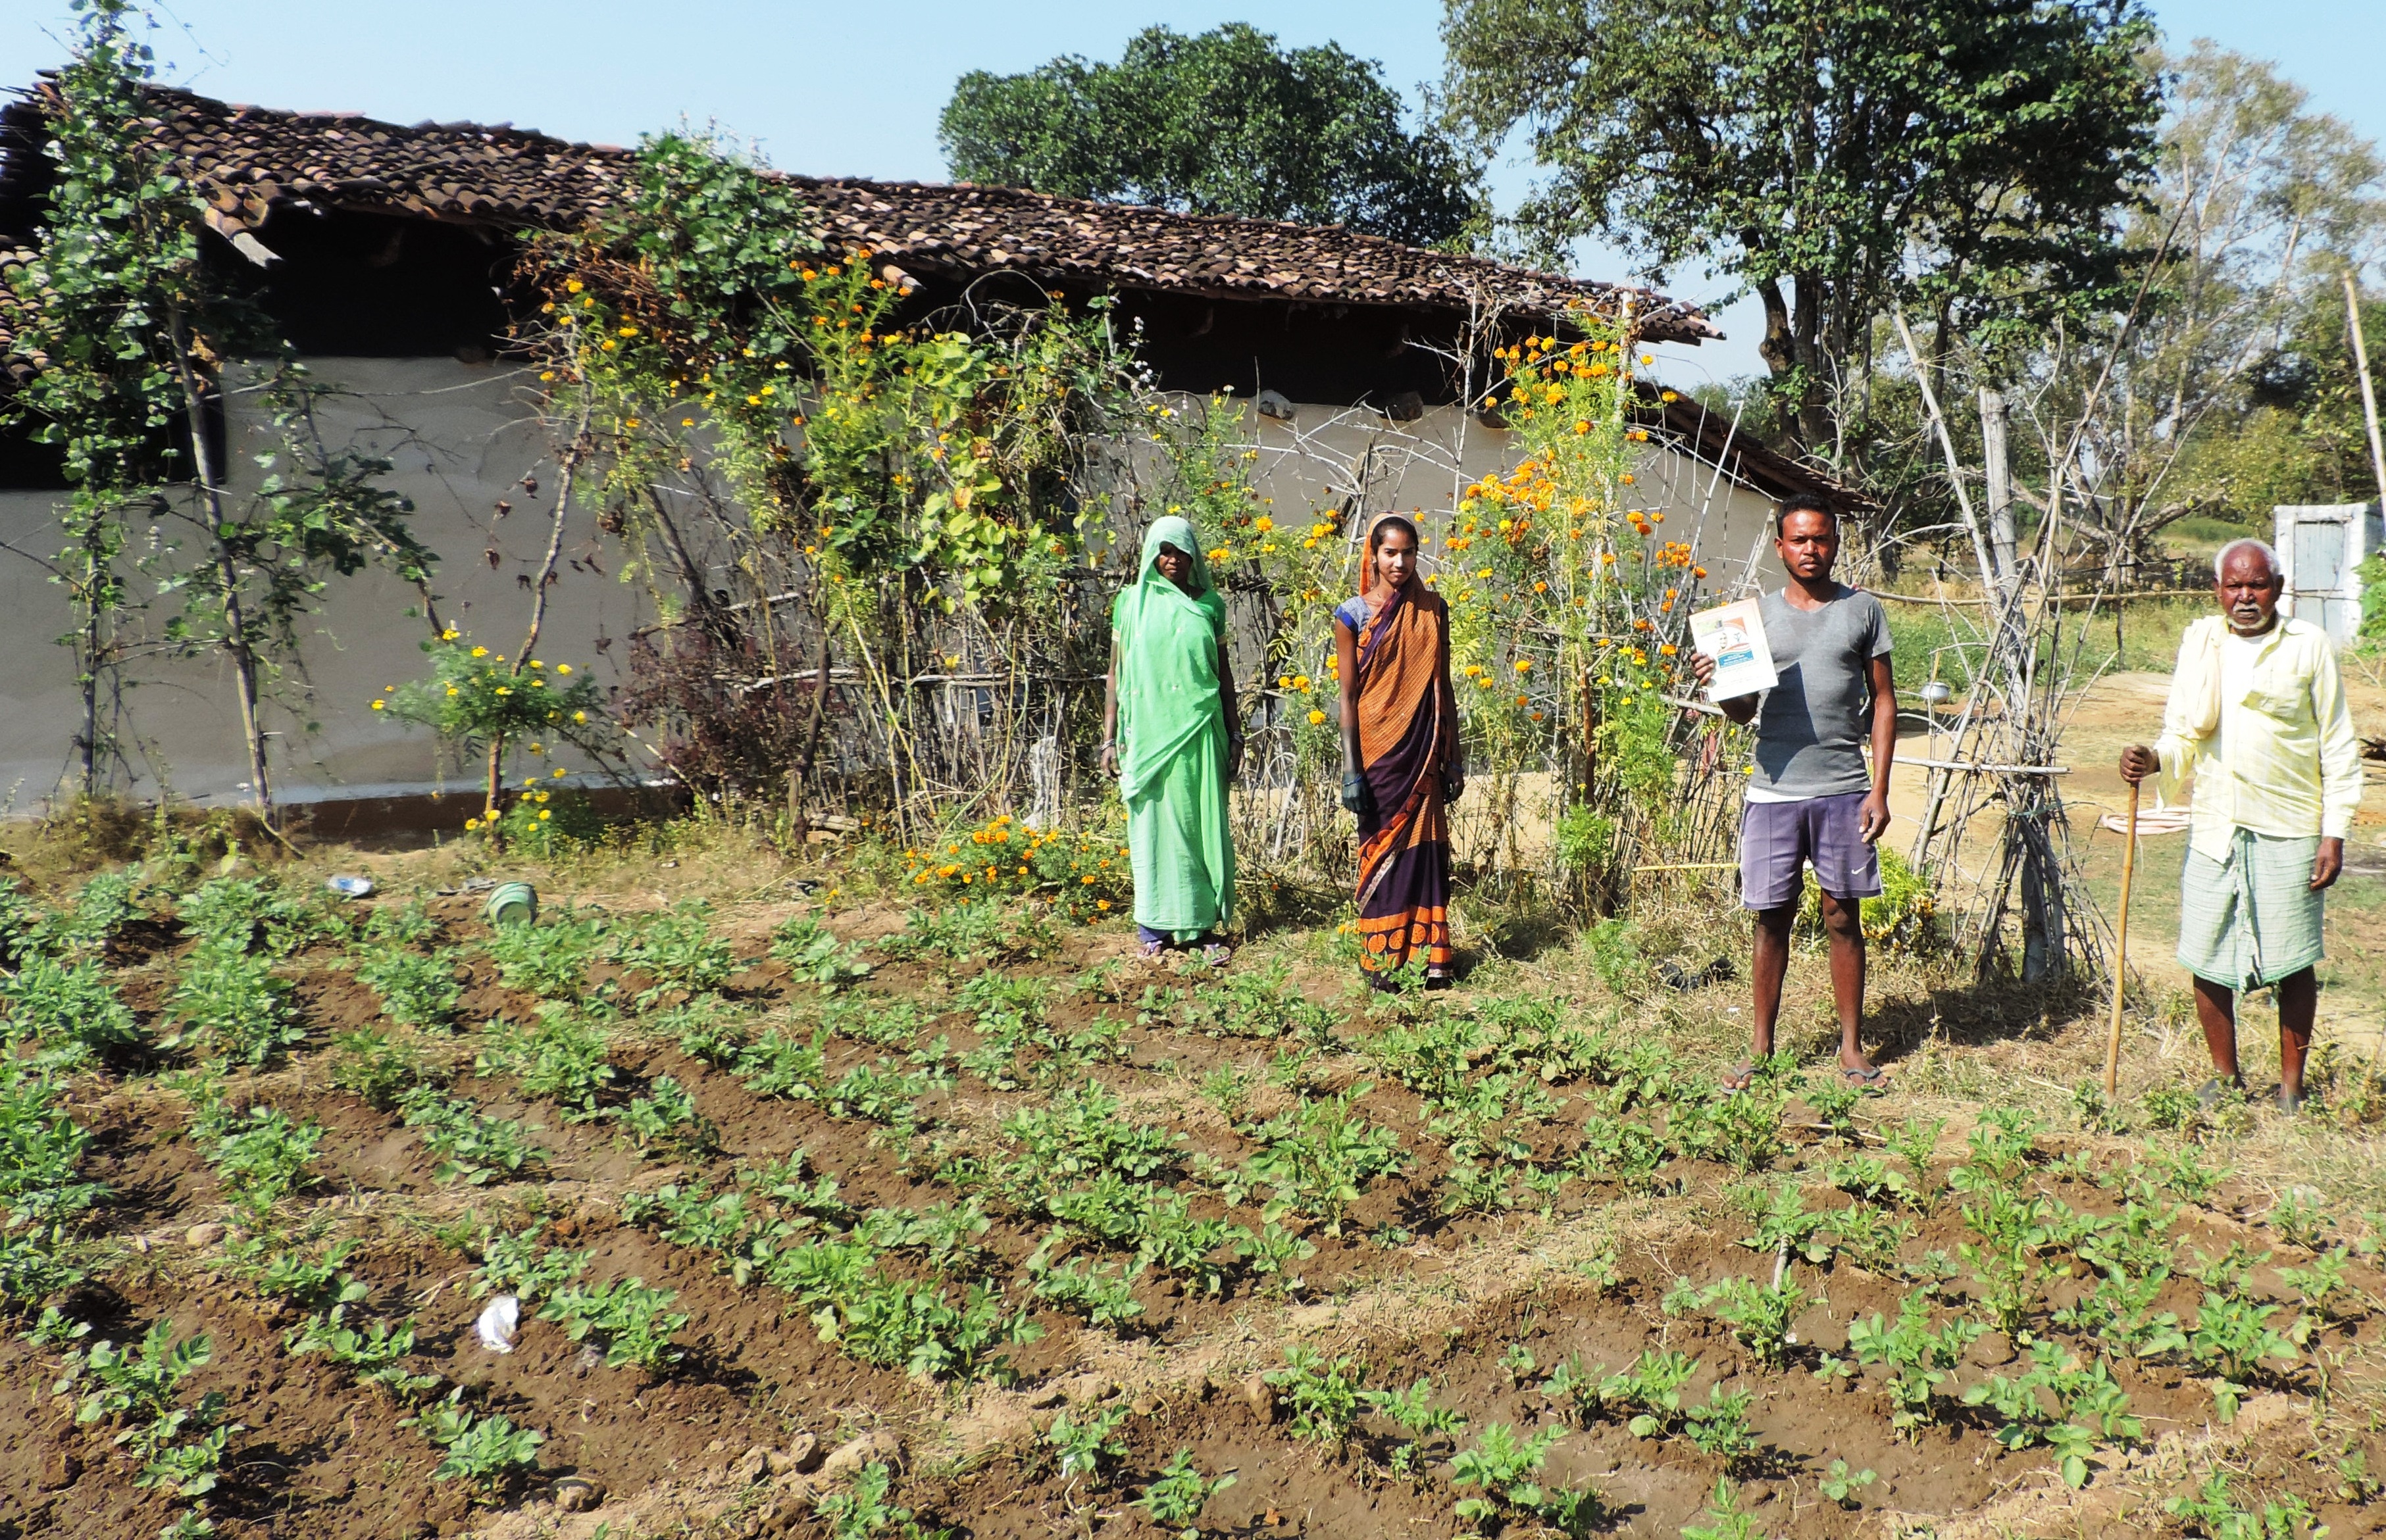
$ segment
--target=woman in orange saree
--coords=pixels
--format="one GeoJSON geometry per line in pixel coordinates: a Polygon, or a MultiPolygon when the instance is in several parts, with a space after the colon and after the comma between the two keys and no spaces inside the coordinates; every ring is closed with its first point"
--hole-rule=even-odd
{"type": "Polygon", "coordinates": [[[1463,791],[1463,750],[1449,660],[1448,611],[1444,601],[1415,577],[1420,534],[1409,519],[1387,514],[1370,531],[1358,596],[1336,609],[1337,671],[1340,682],[1345,807],[1358,816],[1359,841],[1357,899],[1363,970],[1371,983],[1387,988],[1392,972],[1422,960],[1427,987],[1447,987],[1451,959],[1447,912],[1450,879],[1446,807],[1463,791]]]}

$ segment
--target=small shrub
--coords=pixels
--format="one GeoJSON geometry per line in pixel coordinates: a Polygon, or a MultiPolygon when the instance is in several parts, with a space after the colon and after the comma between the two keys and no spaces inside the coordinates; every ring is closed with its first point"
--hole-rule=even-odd
{"type": "Polygon", "coordinates": [[[610,1040],[602,1029],[562,1004],[551,1002],[539,1007],[536,1023],[527,1028],[501,1019],[487,1023],[475,1061],[476,1073],[516,1075],[521,1096],[531,1099],[552,1101],[563,1108],[568,1121],[585,1121],[602,1115],[598,1099],[609,1090],[616,1074],[609,1062],[610,1040]]]}
{"type": "Polygon", "coordinates": [[[875,943],[880,951],[892,958],[904,958],[939,955],[962,962],[1002,962],[1044,955],[1057,948],[1060,937],[1050,924],[1016,902],[995,898],[954,904],[942,909],[909,911],[904,931],[875,943]]]}
{"type": "Polygon", "coordinates": [[[1346,1444],[1366,1405],[1363,1388],[1369,1371],[1366,1365],[1346,1356],[1327,1362],[1312,1349],[1297,1345],[1286,1349],[1286,1368],[1265,1375],[1291,1412],[1290,1429],[1296,1434],[1338,1450],[1346,1444]]]}
{"type": "Polygon", "coordinates": [[[436,1374],[409,1372],[401,1362],[415,1353],[415,1324],[411,1319],[393,1326],[387,1321],[372,1321],[361,1331],[345,1321],[345,1305],[333,1305],[328,1311],[308,1317],[299,1329],[285,1337],[285,1349],[293,1355],[318,1354],[350,1371],[360,1383],[374,1385],[405,1401],[434,1390],[441,1381],[436,1374]]]}
{"type": "Polygon", "coordinates": [[[769,956],[785,966],[795,982],[812,983],[830,993],[870,973],[870,965],[861,958],[860,945],[842,943],[816,915],[797,915],[781,922],[774,930],[769,956]]]}
{"type": "Polygon", "coordinates": [[[294,985],[273,972],[271,958],[235,948],[230,942],[208,942],[193,951],[183,976],[167,1003],[167,1014],[177,1029],[159,1045],[170,1048],[193,1040],[207,1045],[219,1059],[257,1068],[266,1068],[304,1039],[305,1030],[293,1002],[294,985]]]}
{"type": "Polygon", "coordinates": [[[63,1050],[65,1063],[79,1063],[93,1055],[138,1045],[143,1038],[134,1018],[108,981],[104,966],[94,958],[68,962],[36,953],[23,959],[14,974],[0,974],[0,1042],[11,1044],[31,1041],[49,1050],[63,1050]]]}
{"type": "Polygon", "coordinates": [[[827,1521],[832,1540],[877,1540],[884,1535],[898,1540],[942,1540],[948,1531],[923,1531],[910,1509],[892,1504],[893,1476],[884,1462],[871,1461],[864,1465],[846,1489],[825,1493],[815,1500],[814,1515],[827,1521]]]}
{"type": "Polygon", "coordinates": [[[385,1111],[397,1107],[408,1091],[427,1079],[427,1070],[418,1046],[381,1030],[368,1027],[335,1034],[330,1071],[333,1085],[354,1094],[376,1109],[385,1111]]]}
{"type": "Polygon", "coordinates": [[[1128,849],[1121,840],[1106,835],[1034,831],[1005,814],[973,830],[962,831],[907,852],[902,891],[932,904],[971,899],[982,903],[1030,897],[1048,900],[1071,917],[1081,919],[1105,914],[1132,895],[1128,849]]]}
{"type": "Polygon", "coordinates": [[[1080,1477],[1099,1477],[1107,1467],[1124,1458],[1128,1449],[1116,1432],[1127,1420],[1126,1409],[1093,1409],[1081,1421],[1065,1411],[1057,1416],[1045,1434],[1044,1443],[1058,1455],[1058,1472],[1065,1480],[1080,1477]]]}
{"type": "MultiPolygon", "coordinates": [[[[1350,1208],[1375,1179],[1398,1173],[1409,1161],[1394,1131],[1368,1122],[1355,1108],[1373,1086],[1362,1083],[1332,1097],[1311,1099],[1253,1131],[1253,1137],[1266,1146],[1238,1173],[1236,1187],[1265,1187],[1271,1193],[1262,1217],[1272,1221],[1296,1211],[1318,1220],[1329,1234],[1339,1235],[1350,1208]]],[[[1241,1202],[1240,1193],[1233,1193],[1228,1201],[1241,1202]]]]}
{"type": "Polygon", "coordinates": [[[673,1077],[662,1074],[650,1083],[646,1093],[614,1113],[618,1124],[645,1155],[672,1151],[698,1158],[717,1151],[720,1146],[719,1128],[698,1111],[691,1096],[673,1077]]]}
{"type": "Polygon", "coordinates": [[[542,1247],[538,1239],[546,1226],[542,1221],[515,1234],[483,1227],[479,1239],[481,1260],[471,1291],[475,1298],[497,1293],[511,1294],[526,1304],[546,1297],[572,1283],[587,1267],[590,1252],[542,1247]]]}
{"type": "Polygon", "coordinates": [[[546,1001],[579,1002],[587,995],[587,969],[605,940],[603,922],[596,919],[578,917],[567,910],[547,923],[498,926],[483,944],[506,987],[533,994],[546,1001]]]}
{"type": "Polygon", "coordinates": [[[1494,1422],[1485,1426],[1474,1448],[1458,1452],[1452,1459],[1451,1488],[1475,1488],[1474,1495],[1457,1500],[1453,1508],[1457,1519],[1481,1532],[1490,1532],[1520,1517],[1538,1516],[1543,1502],[1543,1490],[1535,1479],[1545,1464],[1549,1448],[1563,1436],[1563,1429],[1547,1428],[1522,1439],[1512,1425],[1494,1422]]]}
{"type": "Polygon", "coordinates": [[[445,950],[427,956],[393,947],[360,957],[354,967],[357,980],[372,990],[382,1003],[384,1015],[399,1024],[434,1031],[450,1029],[464,992],[456,973],[456,954],[445,950]]]}
{"type": "Polygon", "coordinates": [[[177,909],[184,929],[198,939],[202,946],[244,953],[260,945],[273,957],[288,957],[320,938],[338,936],[346,931],[345,922],[311,896],[290,894],[263,879],[240,879],[226,876],[211,880],[182,899],[177,909]]]}
{"type": "Polygon", "coordinates": [[[244,1119],[233,1121],[204,1154],[234,1203],[259,1210],[312,1185],[316,1178],[310,1168],[323,1132],[320,1125],[295,1125],[283,1112],[265,1107],[251,1107],[244,1119]]]}
{"type": "Polygon", "coordinates": [[[617,934],[609,953],[614,961],[648,978],[652,982],[635,996],[640,1008],[649,1008],[674,992],[689,997],[717,993],[741,968],[734,946],[721,936],[709,905],[691,899],[662,914],[650,916],[627,934],[617,934]]]}

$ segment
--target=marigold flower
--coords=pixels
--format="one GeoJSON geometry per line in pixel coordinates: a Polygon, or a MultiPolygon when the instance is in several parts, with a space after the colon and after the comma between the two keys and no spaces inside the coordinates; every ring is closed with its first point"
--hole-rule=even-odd
{"type": "Polygon", "coordinates": [[[1323,724],[1326,719],[1325,713],[1321,709],[1312,709],[1308,715],[1308,720],[1312,726],[1323,724]]]}

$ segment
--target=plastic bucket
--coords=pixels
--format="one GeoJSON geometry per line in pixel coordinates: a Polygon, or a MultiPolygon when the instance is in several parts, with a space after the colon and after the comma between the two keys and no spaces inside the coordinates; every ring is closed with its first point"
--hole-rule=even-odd
{"type": "Polygon", "coordinates": [[[530,883],[515,882],[499,884],[492,893],[484,911],[488,921],[494,925],[529,924],[535,921],[537,910],[537,895],[530,883]]]}

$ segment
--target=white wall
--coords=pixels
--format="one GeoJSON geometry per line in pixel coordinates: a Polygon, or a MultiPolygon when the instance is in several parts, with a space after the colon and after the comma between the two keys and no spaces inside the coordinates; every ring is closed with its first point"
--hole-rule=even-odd
{"type": "MultiPolygon", "coordinates": [[[[396,461],[386,482],[414,501],[413,531],[442,557],[435,587],[443,620],[510,656],[523,640],[532,595],[526,584],[544,554],[557,482],[512,368],[441,359],[309,359],[317,383],[331,388],[319,415],[328,441],[370,444],[396,461]],[[534,496],[519,484],[530,473],[540,482],[534,496]]],[[[333,582],[303,645],[304,674],[287,673],[268,725],[278,732],[270,763],[278,795],[290,800],[421,789],[439,777],[433,740],[369,708],[381,690],[424,671],[419,645],[429,632],[412,588],[376,570],[333,582]]],[[[58,546],[50,494],[0,493],[0,654],[11,660],[0,685],[0,791],[15,788],[11,809],[21,812],[69,781],[80,705],[70,656],[54,641],[72,624],[63,594],[27,554],[47,557],[58,546]]],[[[129,727],[144,750],[135,795],[155,795],[160,771],[177,795],[205,802],[243,800],[249,775],[228,671],[217,657],[190,660],[146,658],[132,666],[129,727]]],[[[619,582],[613,552],[596,553],[586,511],[576,512],[549,605],[539,657],[594,668],[599,681],[615,681],[629,631],[647,617],[641,590],[619,582]],[[604,575],[568,562],[598,554],[604,575]],[[600,635],[614,639],[609,657],[595,647],[600,635]]],[[[229,466],[236,494],[251,490],[261,472],[252,457],[274,444],[270,426],[235,397],[229,466]]],[[[132,622],[156,635],[178,601],[151,597],[132,622]]],[[[155,582],[136,578],[139,595],[154,595],[155,582]]]]}
{"type": "MultiPolygon", "coordinates": [[[[439,359],[316,358],[308,367],[329,394],[320,416],[330,441],[370,444],[396,460],[389,483],[414,501],[413,529],[442,558],[435,586],[443,620],[507,655],[521,645],[557,489],[518,369],[439,359]],[[519,484],[530,473],[540,482],[534,495],[519,484]]],[[[422,671],[423,622],[412,589],[377,571],[335,582],[304,646],[306,676],[285,678],[271,764],[279,797],[294,800],[424,789],[440,778],[433,739],[369,709],[376,694],[422,671]]],[[[1460,486],[1509,465],[1509,436],[1450,407],[1400,424],[1373,412],[1300,406],[1291,424],[1262,419],[1259,484],[1282,520],[1338,508],[1355,491],[1364,511],[1447,512],[1460,486]]],[[[55,639],[71,625],[64,595],[37,563],[58,546],[51,494],[0,493],[0,792],[11,811],[26,812],[70,781],[80,707],[71,657],[55,639]]],[[[161,774],[177,795],[207,803],[245,799],[248,771],[232,693],[220,660],[148,658],[131,669],[130,730],[142,747],[135,795],[155,795],[161,774]]],[[[630,632],[651,616],[641,586],[621,582],[621,551],[595,534],[584,508],[574,513],[538,655],[591,669],[601,682],[620,682],[630,632]]],[[[1644,506],[1667,511],[1666,537],[1692,541],[1718,589],[1739,580],[1770,505],[1680,456],[1653,446],[1639,475],[1644,506]]],[[[235,401],[231,459],[236,490],[251,489],[259,472],[251,457],[273,444],[254,408],[235,401]]],[[[175,601],[152,599],[132,623],[157,633],[175,601]]]]}

